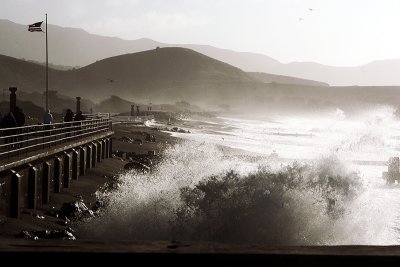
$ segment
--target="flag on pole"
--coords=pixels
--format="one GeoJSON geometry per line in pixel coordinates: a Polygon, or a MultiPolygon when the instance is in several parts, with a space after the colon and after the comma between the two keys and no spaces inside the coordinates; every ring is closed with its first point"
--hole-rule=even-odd
{"type": "Polygon", "coordinates": [[[28,31],[33,32],[37,32],[35,31],[42,32],[44,31],[41,28],[41,24],[44,22],[42,21],[40,22],[39,22],[32,24],[29,25],[28,31]]]}

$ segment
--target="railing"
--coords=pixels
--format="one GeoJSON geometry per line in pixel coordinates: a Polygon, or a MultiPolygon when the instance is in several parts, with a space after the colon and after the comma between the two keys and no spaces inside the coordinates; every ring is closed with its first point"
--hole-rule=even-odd
{"type": "Polygon", "coordinates": [[[8,158],[12,156],[17,156],[22,154],[47,148],[65,143],[79,140],[84,138],[90,136],[110,131],[112,127],[111,119],[101,118],[99,119],[91,119],[80,121],[69,122],[27,126],[23,127],[7,128],[0,129],[0,159],[8,158]]]}
{"type": "Polygon", "coordinates": [[[82,115],[87,119],[109,119],[110,117],[110,113],[102,113],[99,112],[95,113],[86,113],[82,115]]]}

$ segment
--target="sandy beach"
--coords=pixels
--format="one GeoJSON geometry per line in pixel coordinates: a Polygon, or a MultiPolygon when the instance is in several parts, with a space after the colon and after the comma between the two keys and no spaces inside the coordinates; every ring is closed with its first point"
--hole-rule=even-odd
{"type": "Polygon", "coordinates": [[[177,142],[178,138],[173,137],[168,133],[156,130],[143,125],[123,124],[116,124],[112,126],[115,133],[113,137],[113,157],[105,160],[97,164],[96,168],[87,169],[86,174],[71,182],[70,188],[64,188],[61,193],[51,193],[50,202],[46,205],[41,206],[34,210],[23,210],[19,219],[8,218],[3,216],[0,217],[0,240],[5,241],[19,239],[18,234],[24,231],[62,230],[70,226],[65,220],[54,216],[55,211],[59,210],[64,203],[72,202],[81,200],[90,210],[96,202],[95,192],[107,183],[111,183],[113,177],[124,171],[124,166],[131,160],[125,155],[147,156],[149,151],[153,151],[156,156],[160,154],[164,148],[177,142]],[[147,135],[154,136],[151,142],[145,140],[147,135]],[[130,140],[141,140],[141,143],[131,143],[130,140]]]}

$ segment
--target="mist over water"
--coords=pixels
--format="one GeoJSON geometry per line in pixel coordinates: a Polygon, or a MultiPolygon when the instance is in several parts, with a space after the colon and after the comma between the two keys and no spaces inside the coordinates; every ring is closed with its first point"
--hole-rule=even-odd
{"type": "Polygon", "coordinates": [[[338,109],[331,113],[306,117],[276,117],[259,120],[249,120],[230,118],[220,118],[209,122],[191,121],[186,123],[193,134],[177,134],[187,140],[166,150],[163,161],[151,174],[143,174],[132,171],[121,175],[117,190],[98,194],[108,205],[101,216],[93,219],[79,229],[80,238],[90,238],[124,240],[200,240],[226,242],[293,245],[324,245],[363,244],[384,245],[399,244],[400,240],[400,187],[386,185],[381,172],[387,170],[385,163],[389,157],[397,155],[400,128],[390,107],[382,107],[348,119],[345,113],[338,109]],[[219,145],[243,149],[239,151],[224,148],[219,145]]]}

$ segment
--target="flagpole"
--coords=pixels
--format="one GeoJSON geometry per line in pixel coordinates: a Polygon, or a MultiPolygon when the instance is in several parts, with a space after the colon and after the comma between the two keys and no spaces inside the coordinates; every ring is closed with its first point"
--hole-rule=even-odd
{"type": "Polygon", "coordinates": [[[46,14],[46,112],[48,109],[48,43],[47,26],[47,12],[46,14]]]}

